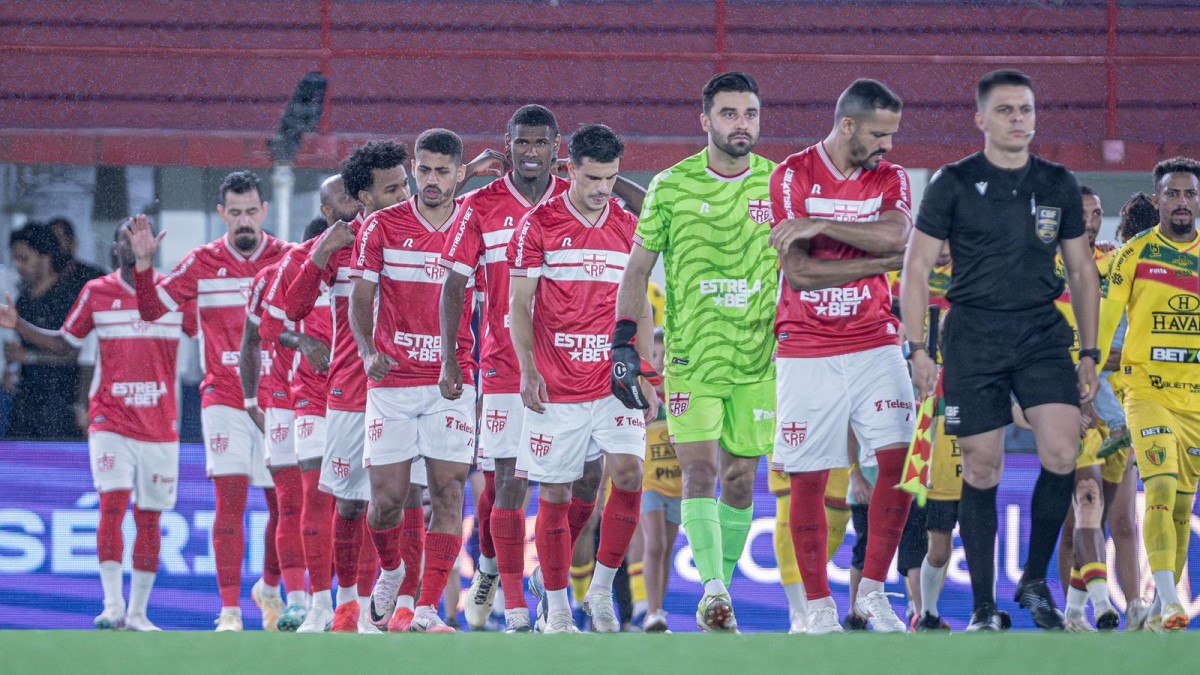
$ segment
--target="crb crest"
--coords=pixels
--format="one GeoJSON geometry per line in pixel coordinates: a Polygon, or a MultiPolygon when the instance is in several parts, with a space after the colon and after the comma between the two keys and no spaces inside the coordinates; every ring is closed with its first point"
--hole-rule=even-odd
{"type": "Polygon", "coordinates": [[[1052,243],[1057,240],[1061,222],[1061,209],[1057,207],[1041,206],[1036,206],[1035,213],[1035,222],[1037,235],[1042,242],[1048,244],[1052,243]]]}
{"type": "Polygon", "coordinates": [[[424,264],[424,271],[427,277],[434,281],[441,281],[445,276],[446,272],[446,268],[441,265],[437,257],[426,257],[424,264]]]}
{"type": "Polygon", "coordinates": [[[553,437],[542,434],[532,434],[530,438],[530,448],[534,457],[541,458],[549,454],[552,446],[553,437]]]}
{"type": "Polygon", "coordinates": [[[493,434],[500,434],[505,428],[508,415],[508,411],[492,410],[488,410],[485,414],[485,422],[487,430],[493,434]]]}
{"type": "Polygon", "coordinates": [[[750,219],[759,224],[769,223],[772,218],[771,208],[768,200],[756,200],[752,199],[748,201],[748,212],[750,219]]]}
{"type": "Polygon", "coordinates": [[[690,403],[690,393],[671,393],[668,397],[669,409],[670,414],[674,417],[680,417],[687,411],[690,403]]]}
{"type": "Polygon", "coordinates": [[[807,436],[807,421],[799,423],[792,422],[782,425],[780,429],[781,439],[788,447],[795,448],[803,444],[807,436]]]}
{"type": "Polygon", "coordinates": [[[598,254],[584,254],[582,261],[582,269],[589,277],[598,278],[602,276],[606,269],[606,255],[602,253],[598,254]]]}

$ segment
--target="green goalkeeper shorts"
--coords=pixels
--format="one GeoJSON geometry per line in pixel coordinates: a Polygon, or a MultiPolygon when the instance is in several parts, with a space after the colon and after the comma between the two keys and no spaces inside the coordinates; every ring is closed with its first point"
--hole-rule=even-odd
{"type": "Polygon", "coordinates": [[[665,380],[666,401],[668,430],[673,443],[682,444],[717,440],[723,449],[733,455],[752,458],[766,455],[772,450],[775,431],[775,383],[773,379],[755,383],[735,385],[698,384],[667,376],[665,380]]]}

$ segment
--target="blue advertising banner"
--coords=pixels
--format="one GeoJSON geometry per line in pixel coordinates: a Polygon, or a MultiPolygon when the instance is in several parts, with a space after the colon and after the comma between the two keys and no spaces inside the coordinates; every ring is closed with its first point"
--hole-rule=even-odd
{"type": "MultiPolygon", "coordinates": [[[[0,443],[0,608],[0,629],[87,629],[102,608],[95,544],[98,499],[89,472],[87,446],[82,443],[0,443]]],[[[178,507],[163,515],[160,568],[148,615],[165,630],[210,630],[220,607],[209,535],[214,516],[212,486],[204,477],[204,457],[201,445],[182,445],[178,507]]],[[[744,631],[786,631],[789,621],[786,600],[780,586],[773,546],[775,498],[768,492],[765,463],[757,484],[754,521],[747,549],[738,567],[732,589],[740,629],[744,631]]],[[[1023,543],[1029,528],[1028,504],[1039,467],[1035,455],[1009,455],[999,498],[997,594],[1001,608],[1011,612],[1015,628],[1030,628],[1030,618],[1011,601],[1025,554],[1023,543]]],[[[683,533],[676,541],[666,603],[672,631],[695,631],[694,614],[702,589],[683,533]]],[[[259,617],[249,597],[250,587],[261,574],[267,510],[260,490],[252,489],[247,511],[247,554],[243,569],[243,609],[247,629],[259,627],[259,617]]],[[[964,627],[970,615],[971,595],[964,557],[957,537],[940,606],[942,614],[956,630],[964,627]]],[[[831,584],[842,615],[848,610],[849,559],[854,537],[852,528],[829,566],[831,584]]],[[[1193,617],[1200,611],[1198,593],[1185,571],[1180,594],[1193,617]]],[[[1200,534],[1200,517],[1193,515],[1189,569],[1200,569],[1200,551],[1195,538],[1200,534]]],[[[1125,599],[1116,583],[1111,539],[1108,543],[1111,594],[1118,607],[1124,609],[1125,599]]],[[[125,566],[128,571],[135,531],[132,516],[125,518],[125,566]]],[[[903,578],[893,568],[886,590],[905,594],[903,578]]],[[[1149,573],[1142,553],[1142,595],[1151,598],[1149,573]]],[[[537,563],[533,540],[527,542],[527,574],[537,563]]],[[[460,582],[465,589],[473,571],[470,561],[463,561],[460,582]]],[[[473,499],[469,495],[464,530],[468,535],[473,524],[473,499]]],[[[534,511],[526,530],[532,539],[534,511]]],[[[902,613],[904,600],[895,599],[895,608],[902,613]]],[[[1057,582],[1050,582],[1059,599],[1057,582]]]]}

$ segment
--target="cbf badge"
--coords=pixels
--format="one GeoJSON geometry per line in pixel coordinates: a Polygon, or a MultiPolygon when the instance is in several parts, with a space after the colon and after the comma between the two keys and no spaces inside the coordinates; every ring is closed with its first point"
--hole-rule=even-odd
{"type": "Polygon", "coordinates": [[[1039,238],[1043,243],[1049,244],[1054,242],[1057,238],[1061,222],[1061,209],[1057,207],[1041,206],[1036,206],[1036,231],[1039,238]]]}

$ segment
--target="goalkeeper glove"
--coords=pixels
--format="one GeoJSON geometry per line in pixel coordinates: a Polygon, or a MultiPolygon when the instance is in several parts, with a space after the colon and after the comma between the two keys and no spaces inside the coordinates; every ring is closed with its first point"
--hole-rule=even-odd
{"type": "Polygon", "coordinates": [[[656,386],[661,383],[662,379],[646,360],[640,357],[635,347],[637,327],[636,321],[628,319],[619,319],[617,323],[612,337],[611,358],[612,365],[610,383],[613,395],[629,409],[649,409],[649,404],[645,399],[639,383],[639,377],[645,377],[651,385],[656,386]]]}

